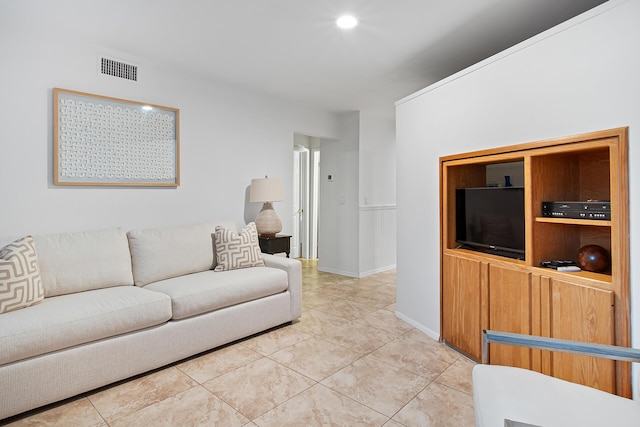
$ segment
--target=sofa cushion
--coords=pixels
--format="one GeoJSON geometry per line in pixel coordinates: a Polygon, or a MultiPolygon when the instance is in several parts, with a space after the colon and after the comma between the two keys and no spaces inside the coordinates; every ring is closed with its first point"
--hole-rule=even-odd
{"type": "Polygon", "coordinates": [[[44,294],[34,242],[32,236],[26,236],[0,249],[0,314],[27,307],[43,300],[44,294]]]}
{"type": "Polygon", "coordinates": [[[121,286],[47,298],[42,303],[24,309],[3,314],[0,323],[0,365],[54,351],[162,324],[171,318],[171,301],[166,295],[132,286],[121,286]]]}
{"type": "Polygon", "coordinates": [[[215,249],[213,241],[213,234],[217,225],[222,225],[233,228],[233,223],[227,222],[220,223],[205,223],[183,226],[130,230],[128,234],[135,285],[143,286],[153,282],[187,274],[209,270],[215,267],[215,249]]]}
{"type": "Polygon", "coordinates": [[[288,276],[285,271],[274,268],[264,267],[260,268],[250,268],[221,272],[207,271],[178,277],[149,284],[143,288],[163,293],[171,297],[173,319],[181,319],[282,292],[288,288],[288,276]]]}
{"type": "Polygon", "coordinates": [[[264,266],[258,241],[258,236],[255,223],[251,222],[237,233],[235,231],[225,227],[217,226],[215,230],[215,241],[217,261],[217,265],[214,271],[223,271],[241,268],[264,266]]]}
{"type": "Polygon", "coordinates": [[[106,229],[93,231],[55,234],[34,236],[45,295],[48,297],[116,286],[133,285],[133,278],[131,268],[131,259],[126,234],[120,229],[106,229]]]}

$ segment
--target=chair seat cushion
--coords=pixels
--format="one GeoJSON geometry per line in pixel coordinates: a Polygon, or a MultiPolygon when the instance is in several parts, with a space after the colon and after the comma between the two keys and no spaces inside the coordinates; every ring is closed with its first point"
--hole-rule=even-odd
{"type": "Polygon", "coordinates": [[[173,319],[181,319],[271,295],[282,292],[288,288],[288,276],[286,272],[279,269],[267,267],[253,267],[220,272],[210,270],[177,277],[153,283],[143,288],[166,294],[171,298],[172,304],[173,319]]]}
{"type": "Polygon", "coordinates": [[[0,315],[0,365],[58,350],[146,328],[167,322],[171,317],[171,301],[166,295],[132,286],[116,286],[118,287],[100,289],[47,298],[42,303],[0,315]]]}
{"type": "Polygon", "coordinates": [[[638,425],[640,418],[640,403],[586,386],[566,381],[529,370],[513,367],[493,365],[475,365],[472,372],[474,403],[474,409],[476,417],[476,427],[503,426],[505,419],[541,426],[627,426],[638,425]]]}

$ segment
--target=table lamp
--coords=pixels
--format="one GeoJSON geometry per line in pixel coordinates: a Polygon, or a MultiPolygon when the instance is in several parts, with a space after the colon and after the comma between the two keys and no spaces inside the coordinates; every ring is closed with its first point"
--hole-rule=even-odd
{"type": "Polygon", "coordinates": [[[262,237],[275,237],[277,233],[282,230],[282,225],[280,220],[272,205],[272,202],[280,201],[284,201],[281,182],[279,178],[268,178],[266,175],[265,178],[257,179],[252,179],[251,184],[249,202],[264,202],[263,207],[256,217],[255,222],[258,234],[262,237]]]}

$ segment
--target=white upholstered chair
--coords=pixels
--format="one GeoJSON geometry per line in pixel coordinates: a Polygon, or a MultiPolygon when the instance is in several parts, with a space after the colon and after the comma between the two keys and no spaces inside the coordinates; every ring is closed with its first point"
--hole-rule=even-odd
{"type": "MultiPolygon", "coordinates": [[[[606,427],[640,426],[640,401],[636,401],[525,369],[497,365],[477,364],[473,370],[473,387],[476,427],[528,426],[561,427],[580,426],[606,427]]],[[[483,331],[483,363],[487,361],[486,355],[489,342],[593,356],[635,362],[640,362],[640,349],[585,343],[574,341],[492,331],[483,331]]]]}

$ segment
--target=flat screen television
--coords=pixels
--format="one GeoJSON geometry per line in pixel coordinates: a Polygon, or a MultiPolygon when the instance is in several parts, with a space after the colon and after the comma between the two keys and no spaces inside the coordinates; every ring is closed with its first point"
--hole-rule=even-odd
{"type": "Polygon", "coordinates": [[[520,187],[483,187],[479,188],[470,188],[456,189],[456,240],[463,247],[517,259],[524,259],[525,247],[524,189],[520,187]]]}

